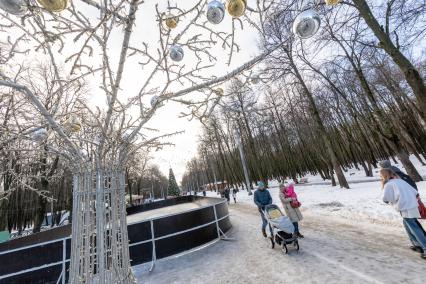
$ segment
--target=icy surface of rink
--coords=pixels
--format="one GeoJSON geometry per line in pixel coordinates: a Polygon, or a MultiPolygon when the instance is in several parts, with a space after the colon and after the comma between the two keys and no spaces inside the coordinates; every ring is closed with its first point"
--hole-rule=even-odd
{"type": "Polygon", "coordinates": [[[206,205],[207,204],[201,204],[193,202],[189,202],[187,203],[183,203],[181,204],[168,206],[160,208],[138,213],[130,215],[127,216],[127,223],[130,224],[142,221],[143,220],[149,219],[156,218],[168,215],[175,214],[194,209],[199,208],[206,205]]]}

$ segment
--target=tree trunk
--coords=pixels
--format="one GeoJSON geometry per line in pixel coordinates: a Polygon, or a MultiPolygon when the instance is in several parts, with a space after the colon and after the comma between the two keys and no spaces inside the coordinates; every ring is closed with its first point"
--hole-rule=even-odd
{"type": "Polygon", "coordinates": [[[398,47],[394,44],[389,36],[377,21],[370,8],[365,0],[352,0],[361,16],[379,40],[381,45],[386,52],[398,66],[403,73],[407,82],[410,86],[417,100],[419,107],[422,112],[422,117],[424,121],[426,118],[426,87],[420,74],[414,66],[401,52],[398,47]]]}
{"type": "Polygon", "coordinates": [[[332,146],[332,143],[323,123],[322,119],[317,108],[315,101],[311,93],[305,83],[303,79],[291,57],[291,55],[288,50],[285,50],[289,56],[290,63],[293,70],[297,78],[303,89],[303,92],[308,101],[310,108],[311,113],[317,125],[320,134],[324,142],[334,170],[338,179],[340,187],[345,188],[349,188],[349,185],[344,175],[340,165],[336,154],[332,146]]]}
{"type": "Polygon", "coordinates": [[[410,160],[409,157],[408,153],[404,150],[402,148],[397,154],[398,159],[400,160],[403,165],[405,169],[407,174],[416,182],[422,181],[423,180],[422,178],[410,160]]]}

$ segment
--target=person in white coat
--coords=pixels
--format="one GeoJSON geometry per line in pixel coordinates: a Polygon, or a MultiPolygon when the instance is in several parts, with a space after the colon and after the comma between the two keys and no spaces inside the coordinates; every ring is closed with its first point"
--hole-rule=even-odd
{"type": "Polygon", "coordinates": [[[399,178],[397,174],[393,172],[391,168],[381,168],[380,173],[382,182],[383,194],[383,202],[392,204],[402,217],[404,226],[409,238],[413,245],[411,249],[420,252],[423,259],[426,259],[426,236],[421,224],[416,220],[420,218],[420,214],[418,208],[417,191],[405,181],[399,178]]]}

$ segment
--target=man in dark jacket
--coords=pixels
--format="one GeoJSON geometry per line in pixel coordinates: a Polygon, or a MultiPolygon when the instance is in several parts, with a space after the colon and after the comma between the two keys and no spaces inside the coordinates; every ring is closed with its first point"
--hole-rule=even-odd
{"type": "Polygon", "coordinates": [[[230,203],[230,190],[227,186],[224,191],[224,195],[226,199],[228,204],[230,203]]]}
{"type": "MultiPolygon", "coordinates": [[[[265,217],[262,212],[262,210],[264,210],[266,205],[272,204],[272,198],[269,192],[265,187],[264,183],[260,181],[259,183],[258,181],[258,190],[255,191],[254,196],[254,203],[256,204],[261,215],[262,223],[262,233],[265,238],[267,237],[266,231],[265,230],[267,225],[267,221],[265,217]]],[[[272,237],[272,229],[270,226],[271,235],[272,237]]]]}

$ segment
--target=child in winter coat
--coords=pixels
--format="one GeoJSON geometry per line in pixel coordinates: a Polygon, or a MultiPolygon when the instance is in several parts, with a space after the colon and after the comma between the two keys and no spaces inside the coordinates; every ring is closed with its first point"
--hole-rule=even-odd
{"type": "Polygon", "coordinates": [[[300,233],[298,223],[299,222],[303,219],[303,217],[298,207],[294,207],[296,206],[298,202],[300,204],[297,199],[297,195],[294,190],[294,182],[290,182],[287,187],[283,184],[280,184],[280,190],[279,197],[281,201],[287,217],[289,217],[293,224],[295,228],[295,235],[298,237],[303,238],[304,236],[300,233]]]}

